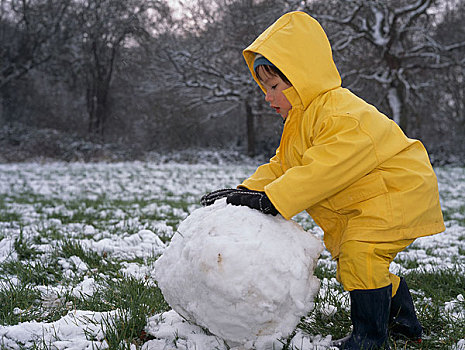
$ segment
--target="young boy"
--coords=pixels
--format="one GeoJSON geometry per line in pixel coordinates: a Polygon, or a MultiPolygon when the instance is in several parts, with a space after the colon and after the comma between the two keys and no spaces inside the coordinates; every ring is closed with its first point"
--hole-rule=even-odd
{"type": "Polygon", "coordinates": [[[323,230],[325,245],[337,262],[337,278],[350,293],[353,330],[349,338],[341,345],[341,349],[370,349],[389,348],[387,334],[421,340],[422,328],[417,319],[406,281],[389,272],[389,266],[397,254],[419,237],[441,232],[445,229],[440,207],[437,180],[424,147],[419,141],[407,138],[398,126],[375,108],[341,86],[341,79],[333,60],[329,42],[320,24],[304,12],[292,12],[284,15],[259,36],[243,53],[253,77],[265,94],[265,100],[281,115],[285,122],[280,144],[274,156],[236,189],[218,190],[202,197],[202,204],[209,205],[219,198],[226,197],[228,203],[247,206],[274,215],[279,213],[288,220],[305,209],[323,230]]]}

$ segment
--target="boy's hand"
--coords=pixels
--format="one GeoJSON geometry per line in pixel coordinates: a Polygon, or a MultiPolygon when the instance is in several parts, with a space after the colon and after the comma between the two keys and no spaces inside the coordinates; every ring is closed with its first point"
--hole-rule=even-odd
{"type": "Polygon", "coordinates": [[[204,206],[208,206],[213,204],[216,200],[226,197],[231,193],[232,193],[236,191],[240,191],[242,190],[234,189],[220,189],[215,191],[208,193],[201,197],[200,203],[204,206]]]}
{"type": "Polygon", "coordinates": [[[238,189],[237,191],[229,193],[226,200],[228,204],[243,206],[247,206],[253,209],[259,210],[263,213],[268,214],[275,216],[279,213],[272,203],[264,192],[258,191],[252,191],[248,190],[244,191],[238,189]]]}

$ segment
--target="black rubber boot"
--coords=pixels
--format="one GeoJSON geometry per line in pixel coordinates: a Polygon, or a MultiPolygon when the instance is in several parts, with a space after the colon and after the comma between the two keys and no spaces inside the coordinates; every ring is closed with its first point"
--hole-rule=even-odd
{"type": "Polygon", "coordinates": [[[390,349],[388,342],[388,324],[391,301],[392,285],[378,289],[362,290],[355,290],[350,292],[351,306],[351,318],[353,326],[353,330],[348,340],[341,345],[340,349],[355,350],[359,350],[390,349]]]}
{"type": "Polygon", "coordinates": [[[390,335],[394,338],[408,338],[408,339],[420,342],[422,334],[422,327],[417,318],[412,298],[404,278],[401,278],[398,290],[392,299],[389,320],[389,329],[390,335]]]}

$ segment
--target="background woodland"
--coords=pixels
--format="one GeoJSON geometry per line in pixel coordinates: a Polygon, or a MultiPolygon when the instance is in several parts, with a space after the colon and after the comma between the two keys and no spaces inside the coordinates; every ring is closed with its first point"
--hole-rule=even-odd
{"type": "Polygon", "coordinates": [[[0,0],[0,162],[24,161],[41,157],[68,161],[117,160],[139,159],[153,153],[164,154],[206,149],[232,151],[250,156],[271,157],[279,142],[283,122],[264,102],[264,96],[251,77],[242,57],[242,50],[283,13],[301,9],[318,19],[327,33],[333,47],[335,61],[343,79],[343,85],[371,103],[399,124],[409,137],[420,139],[426,146],[434,164],[465,164],[465,2],[460,0],[391,0],[387,1],[337,0],[305,1],[281,0],[199,0],[174,3],[164,0],[0,0]]]}

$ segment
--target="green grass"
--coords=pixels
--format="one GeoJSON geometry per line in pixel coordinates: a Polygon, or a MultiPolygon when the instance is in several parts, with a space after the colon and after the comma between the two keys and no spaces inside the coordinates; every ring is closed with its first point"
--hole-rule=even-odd
{"type": "Polygon", "coordinates": [[[11,275],[16,275],[21,282],[25,284],[54,286],[62,278],[61,271],[56,261],[49,259],[44,260],[35,260],[26,262],[20,261],[9,261],[3,264],[0,271],[11,275]]]}
{"type": "Polygon", "coordinates": [[[443,216],[445,221],[454,221],[461,225],[461,226],[465,226],[465,204],[457,208],[443,210],[443,216]]]}
{"type": "Polygon", "coordinates": [[[20,283],[16,284],[8,281],[2,283],[0,286],[0,325],[14,325],[21,322],[33,320],[37,315],[30,311],[32,311],[37,309],[40,292],[28,284],[20,283]],[[16,308],[26,311],[24,312],[15,312],[16,308]]]}
{"type": "Polygon", "coordinates": [[[89,269],[93,270],[95,274],[101,273],[114,274],[118,272],[121,267],[120,262],[115,259],[109,258],[107,253],[100,254],[100,253],[92,251],[93,250],[84,249],[80,243],[74,240],[69,239],[65,239],[60,243],[55,255],[60,256],[65,258],[69,258],[73,256],[77,256],[87,265],[89,269]]]}
{"type": "Polygon", "coordinates": [[[457,318],[450,314],[443,311],[443,305],[435,300],[434,299],[427,303],[418,303],[422,306],[417,311],[419,319],[424,329],[424,333],[422,345],[424,349],[449,349],[458,342],[458,340],[463,339],[465,326],[465,321],[461,318],[457,318]]]}
{"type": "Polygon", "coordinates": [[[21,229],[18,237],[15,239],[14,244],[14,248],[18,256],[18,260],[28,260],[32,258],[33,258],[39,254],[33,247],[32,249],[32,242],[25,239],[24,237],[23,230],[21,229]]]}
{"type": "MultiPolygon", "coordinates": [[[[427,272],[415,271],[406,275],[405,278],[411,290],[418,317],[423,327],[423,339],[421,346],[400,340],[393,342],[397,348],[416,349],[449,349],[465,336],[463,332],[465,328],[465,319],[455,317],[450,313],[445,311],[445,303],[455,299],[459,294],[463,294],[465,289],[465,276],[457,269],[448,269],[427,272]]],[[[462,310],[465,310],[465,305],[462,305],[462,310]]]]}
{"type": "MultiPolygon", "coordinates": [[[[26,204],[33,204],[37,213],[43,214],[45,220],[56,219],[60,221],[63,225],[74,223],[82,223],[94,226],[98,231],[107,230],[111,233],[119,232],[121,228],[108,227],[108,222],[117,220],[113,214],[117,211],[124,212],[124,217],[118,220],[130,222],[136,215],[140,222],[150,228],[151,223],[163,220],[175,230],[179,222],[179,218],[172,213],[148,212],[139,212],[139,208],[143,208],[149,205],[168,206],[174,210],[180,209],[187,213],[188,207],[192,204],[184,199],[176,200],[165,199],[163,200],[149,200],[138,198],[131,200],[109,200],[104,195],[95,200],[84,199],[80,200],[65,201],[58,199],[52,201],[44,199],[37,203],[31,202],[26,204]],[[107,211],[109,219],[101,216],[101,211],[107,211]]],[[[125,227],[126,232],[130,234],[136,233],[139,228],[128,224],[125,227]]],[[[161,231],[160,238],[166,242],[170,237],[165,237],[161,231]]]]}
{"type": "Polygon", "coordinates": [[[21,221],[22,216],[18,213],[9,211],[4,211],[0,210],[0,222],[17,222],[21,221]]]}
{"type": "Polygon", "coordinates": [[[57,224],[47,225],[39,224],[37,228],[37,235],[32,238],[32,242],[37,245],[58,241],[58,242],[64,239],[63,231],[57,224]]]}
{"type": "Polygon", "coordinates": [[[114,320],[107,320],[105,339],[111,348],[117,348],[123,341],[128,345],[123,347],[129,349],[129,344],[133,343],[141,345],[147,337],[144,330],[146,323],[148,317],[160,312],[169,310],[169,306],[164,300],[160,291],[157,287],[151,286],[145,281],[143,282],[131,277],[127,277],[118,282],[118,286],[109,284],[106,297],[111,299],[114,305],[118,310],[118,317],[114,320]]]}
{"type": "Polygon", "coordinates": [[[9,209],[6,203],[5,202],[5,198],[2,196],[0,196],[0,222],[20,222],[22,218],[22,215],[13,210],[9,209]]]}
{"type": "Polygon", "coordinates": [[[109,279],[103,282],[102,286],[91,298],[76,298],[72,300],[74,306],[82,310],[103,311],[117,310],[117,318],[107,317],[102,320],[102,327],[106,329],[104,338],[108,344],[110,349],[130,349],[130,344],[142,345],[144,341],[149,339],[144,329],[147,322],[147,318],[157,313],[169,310],[169,305],[165,302],[160,290],[146,281],[141,281],[132,277],[124,276],[119,276],[118,280],[113,279],[109,279]]]}
{"type": "MultiPolygon", "coordinates": [[[[97,312],[114,311],[118,317],[105,317],[101,323],[105,328],[104,337],[111,349],[130,349],[131,343],[138,349],[149,339],[144,331],[148,317],[170,309],[150,276],[136,277],[124,275],[121,270],[129,263],[145,268],[152,265],[158,257],[156,254],[123,258],[109,253],[95,251],[82,244],[82,240],[98,240],[102,237],[118,237],[135,234],[142,229],[148,229],[156,233],[164,243],[168,243],[179,224],[203,193],[203,188],[211,189],[212,183],[221,171],[209,170],[207,165],[204,170],[194,169],[185,180],[192,192],[176,193],[167,189],[174,188],[173,184],[160,187],[159,192],[150,190],[150,180],[140,192],[129,193],[129,183],[136,184],[151,177],[138,175],[139,167],[115,185],[117,194],[92,187],[77,195],[66,192],[66,185],[54,194],[33,193],[34,186],[28,184],[27,170],[20,174],[14,192],[0,194],[0,240],[12,239],[12,254],[0,263],[0,325],[12,325],[29,321],[52,322],[60,319],[72,310],[87,310],[97,312]],[[94,290],[79,295],[72,290],[86,278],[95,280],[94,290]],[[87,267],[80,270],[73,266],[71,257],[79,257],[87,267]],[[52,296],[56,302],[48,306],[44,292],[48,288],[52,296]],[[93,230],[87,231],[85,225],[93,226],[93,230]],[[195,174],[195,186],[190,182],[195,174]],[[63,264],[71,266],[67,272],[63,264]],[[166,224],[172,231],[163,228],[166,224]]],[[[391,340],[391,349],[449,349],[464,337],[465,320],[446,311],[446,304],[457,300],[457,296],[465,293],[465,275],[463,269],[465,250],[464,233],[449,245],[458,246],[458,254],[449,260],[458,265],[454,268],[421,271],[422,262],[408,257],[398,257],[395,261],[410,272],[404,275],[410,288],[425,335],[422,345],[391,340]]],[[[311,335],[331,335],[335,338],[345,336],[351,328],[348,294],[335,281],[335,265],[327,254],[321,258],[314,275],[329,285],[315,300],[315,307],[309,315],[303,318],[298,327],[311,335]]],[[[451,178],[447,196],[454,196],[450,207],[445,207],[444,218],[455,226],[465,227],[465,205],[453,206],[460,194],[454,192],[454,184],[465,179],[456,172],[451,178]]],[[[90,180],[101,176],[107,183],[124,171],[120,168],[93,173],[91,167],[70,170],[63,165],[67,177],[90,180]]],[[[298,219],[305,229],[313,229],[316,225],[307,215],[300,215],[298,219]]],[[[439,257],[436,248],[413,247],[407,248],[423,250],[429,258],[439,257]]],[[[45,173],[39,180],[55,184],[59,176],[45,173]]],[[[39,340],[32,349],[53,349],[52,345],[39,340]]],[[[163,173],[165,181],[178,178],[180,172],[163,173]]],[[[447,182],[448,174],[442,171],[441,180],[447,182]]],[[[465,310],[465,305],[457,304],[459,309],[465,310]]],[[[236,179],[221,182],[237,183],[236,179]]]]}
{"type": "Polygon", "coordinates": [[[336,276],[336,271],[325,266],[321,264],[318,264],[315,269],[314,271],[314,275],[320,280],[323,280],[324,278],[328,279],[335,278],[336,276]]]}
{"type": "Polygon", "coordinates": [[[439,302],[443,303],[457,297],[460,294],[464,294],[465,290],[465,276],[458,267],[452,269],[440,270],[424,272],[416,272],[408,274],[406,277],[410,288],[414,290],[421,290],[427,298],[433,298],[439,302]]]}
{"type": "Polygon", "coordinates": [[[315,308],[308,317],[304,318],[298,327],[308,334],[313,334],[332,335],[334,339],[339,339],[347,335],[350,331],[351,324],[350,317],[350,312],[348,309],[347,301],[343,296],[341,288],[335,288],[327,293],[324,297],[318,296],[315,299],[315,308]],[[327,305],[337,308],[337,311],[333,314],[327,312],[327,305]]]}

